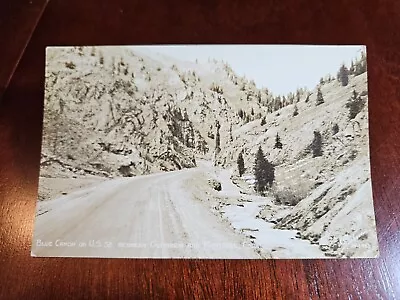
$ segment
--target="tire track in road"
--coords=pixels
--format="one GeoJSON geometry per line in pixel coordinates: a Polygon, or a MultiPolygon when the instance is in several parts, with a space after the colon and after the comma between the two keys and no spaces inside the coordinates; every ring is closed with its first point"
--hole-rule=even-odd
{"type": "MultiPolygon", "coordinates": [[[[161,203],[160,196],[162,190],[158,190],[157,193],[158,211],[159,230],[160,239],[160,243],[163,244],[164,244],[165,239],[164,238],[164,233],[163,222],[162,211],[160,201],[161,203]]],[[[165,253],[165,250],[163,246],[160,247],[161,251],[161,257],[164,257],[165,253]]]]}
{"type": "Polygon", "coordinates": [[[102,257],[175,258],[258,258],[257,253],[241,247],[241,237],[237,235],[216,216],[212,214],[205,204],[193,198],[192,187],[203,173],[203,169],[192,169],[146,176],[142,176],[126,180],[105,182],[85,198],[66,197],[54,200],[51,211],[38,217],[38,221],[35,225],[35,237],[51,241],[60,238],[71,240],[100,241],[101,246],[108,242],[114,244],[114,248],[95,247],[77,248],[37,247],[33,246],[32,251],[36,256],[102,257]],[[239,247],[229,249],[196,247],[186,247],[187,244],[201,244],[204,243],[221,243],[234,244],[239,247]]]}

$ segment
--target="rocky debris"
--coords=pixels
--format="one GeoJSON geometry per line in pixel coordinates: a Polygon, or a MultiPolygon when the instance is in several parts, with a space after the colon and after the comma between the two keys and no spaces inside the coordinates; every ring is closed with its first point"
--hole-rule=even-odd
{"type": "Polygon", "coordinates": [[[112,177],[111,174],[106,171],[101,169],[101,167],[95,164],[91,166],[94,168],[89,168],[83,167],[78,164],[74,162],[68,162],[53,156],[47,155],[42,152],[41,164],[40,162],[41,169],[40,176],[45,177],[57,177],[61,178],[72,177],[76,177],[76,175],[82,176],[89,175],[101,176],[106,177],[112,177]]]}
{"type": "Polygon", "coordinates": [[[333,181],[322,184],[306,198],[297,205],[280,220],[276,223],[276,228],[283,229],[294,229],[299,230],[299,237],[310,240],[312,243],[319,244],[321,249],[329,255],[339,257],[349,257],[362,254],[375,256],[377,254],[374,216],[372,204],[368,199],[372,199],[369,177],[369,163],[367,158],[357,161],[336,176],[333,181]],[[348,215],[357,215],[358,221],[348,215]],[[364,251],[369,247],[369,251],[364,251]]]}
{"type": "Polygon", "coordinates": [[[217,191],[221,191],[222,190],[222,186],[220,182],[215,179],[208,179],[208,182],[211,187],[215,190],[217,191]]]}

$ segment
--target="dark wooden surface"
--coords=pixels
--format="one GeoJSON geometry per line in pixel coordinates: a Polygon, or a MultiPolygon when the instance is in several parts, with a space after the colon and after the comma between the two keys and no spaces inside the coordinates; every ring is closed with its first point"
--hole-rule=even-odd
{"type": "Polygon", "coordinates": [[[40,18],[48,0],[4,0],[0,2],[0,43],[1,47],[0,54],[0,99],[18,63],[36,25],[40,18]]]}
{"type": "MultiPolygon", "coordinates": [[[[139,298],[218,299],[222,298],[297,299],[400,299],[400,196],[400,4],[397,0],[367,1],[360,0],[312,1],[198,1],[146,1],[122,0],[112,1],[90,0],[51,0],[47,6],[0,104],[0,299],[64,299],[139,298]],[[158,260],[96,259],[47,259],[30,257],[30,247],[34,216],[39,166],[44,74],[44,49],[46,45],[139,44],[145,43],[302,43],[325,44],[367,44],[369,69],[370,133],[373,190],[381,254],[380,259],[350,260],[158,260]]],[[[2,44],[0,82],[4,84],[4,70],[13,70],[24,42],[2,44]]],[[[17,22],[24,28],[14,31],[12,26],[0,28],[10,36],[25,39],[31,25],[17,22]]]]}

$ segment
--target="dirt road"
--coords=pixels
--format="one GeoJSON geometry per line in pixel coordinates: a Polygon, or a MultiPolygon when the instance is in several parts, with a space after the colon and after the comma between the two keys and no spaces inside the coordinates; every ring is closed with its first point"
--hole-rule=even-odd
{"type": "Polygon", "coordinates": [[[190,184],[196,184],[196,178],[201,175],[202,169],[198,168],[131,178],[123,178],[106,181],[92,187],[78,191],[54,200],[40,203],[35,223],[35,232],[33,240],[32,256],[106,257],[193,258],[259,258],[258,254],[248,246],[243,246],[243,238],[233,231],[231,227],[211,212],[205,204],[195,198],[190,188],[190,184]]]}

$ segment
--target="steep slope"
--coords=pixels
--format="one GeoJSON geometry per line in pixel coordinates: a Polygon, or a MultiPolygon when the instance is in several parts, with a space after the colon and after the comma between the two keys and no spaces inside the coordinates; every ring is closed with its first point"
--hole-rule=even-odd
{"type": "MultiPolygon", "coordinates": [[[[238,153],[242,151],[247,162],[251,162],[254,158],[258,145],[262,145],[268,159],[279,166],[298,164],[305,164],[303,160],[312,156],[310,146],[313,140],[315,130],[322,134],[323,148],[323,161],[332,163],[332,159],[326,159],[335,154],[341,155],[350,150],[355,150],[361,155],[368,154],[367,90],[367,78],[365,74],[352,78],[349,86],[343,87],[335,81],[322,85],[321,89],[324,99],[324,103],[316,106],[316,90],[312,91],[309,97],[303,96],[299,102],[285,107],[273,113],[266,114],[265,125],[261,126],[260,120],[252,121],[234,130],[232,146],[222,149],[220,158],[226,166],[235,166],[238,153]],[[359,94],[365,104],[359,114],[353,119],[349,121],[349,109],[346,102],[352,97],[353,89],[359,94]],[[280,150],[275,147],[276,137],[277,133],[283,146],[280,150]],[[296,105],[298,109],[298,115],[292,116],[296,105]],[[334,132],[335,123],[338,127],[337,132],[334,132]]],[[[313,159],[312,164],[316,164],[313,159]]]]}
{"type": "Polygon", "coordinates": [[[257,120],[246,124],[233,132],[234,140],[232,146],[223,149],[220,158],[221,163],[235,171],[234,181],[241,185],[246,184],[250,186],[246,191],[252,193],[254,157],[260,144],[268,160],[275,165],[275,185],[268,194],[274,196],[276,203],[290,206],[285,216],[275,217],[268,206],[259,214],[260,218],[277,223],[276,228],[283,229],[297,229],[301,238],[307,239],[319,245],[328,255],[340,257],[376,256],[378,252],[370,180],[368,124],[367,73],[356,76],[352,76],[348,85],[343,87],[336,80],[319,86],[325,102],[317,105],[317,87],[310,95],[302,98],[298,103],[284,107],[276,112],[267,115],[264,126],[257,120]],[[242,179],[238,178],[236,160],[242,150],[247,170],[242,179]],[[314,132],[319,132],[321,139],[321,155],[314,156],[313,149],[314,132]],[[275,146],[278,133],[282,148],[275,146]],[[298,114],[294,116],[295,104],[298,114]]]}
{"type": "Polygon", "coordinates": [[[254,162],[257,150],[261,147],[268,161],[275,165],[275,181],[267,195],[275,200],[274,206],[264,206],[258,217],[276,224],[275,228],[298,230],[298,236],[319,245],[321,250],[332,256],[373,256],[377,254],[377,247],[370,181],[368,126],[368,105],[367,74],[362,72],[356,76],[351,75],[347,87],[332,79],[326,80],[311,91],[300,89],[286,96],[275,96],[266,89],[258,89],[254,82],[236,74],[227,63],[211,60],[205,64],[184,62],[147,51],[142,48],[120,47],[75,47],[71,48],[48,48],[47,53],[45,110],[41,168],[41,177],[77,177],[89,174],[111,177],[118,176],[133,176],[194,167],[199,159],[209,161],[231,171],[233,180],[243,193],[259,197],[254,190],[254,162]],[[246,170],[242,177],[238,176],[237,157],[242,151],[246,170]]]}
{"type": "Polygon", "coordinates": [[[47,48],[45,111],[42,168],[42,176],[64,176],[67,168],[72,173],[80,172],[110,176],[120,175],[127,176],[156,172],[162,170],[173,170],[195,166],[195,155],[211,155],[217,147],[217,135],[227,136],[231,126],[241,123],[236,111],[243,110],[253,111],[252,118],[260,117],[265,110],[255,99],[256,89],[254,84],[236,76],[227,64],[213,61],[206,65],[176,61],[127,47],[76,47],[72,48],[47,48]]]}

